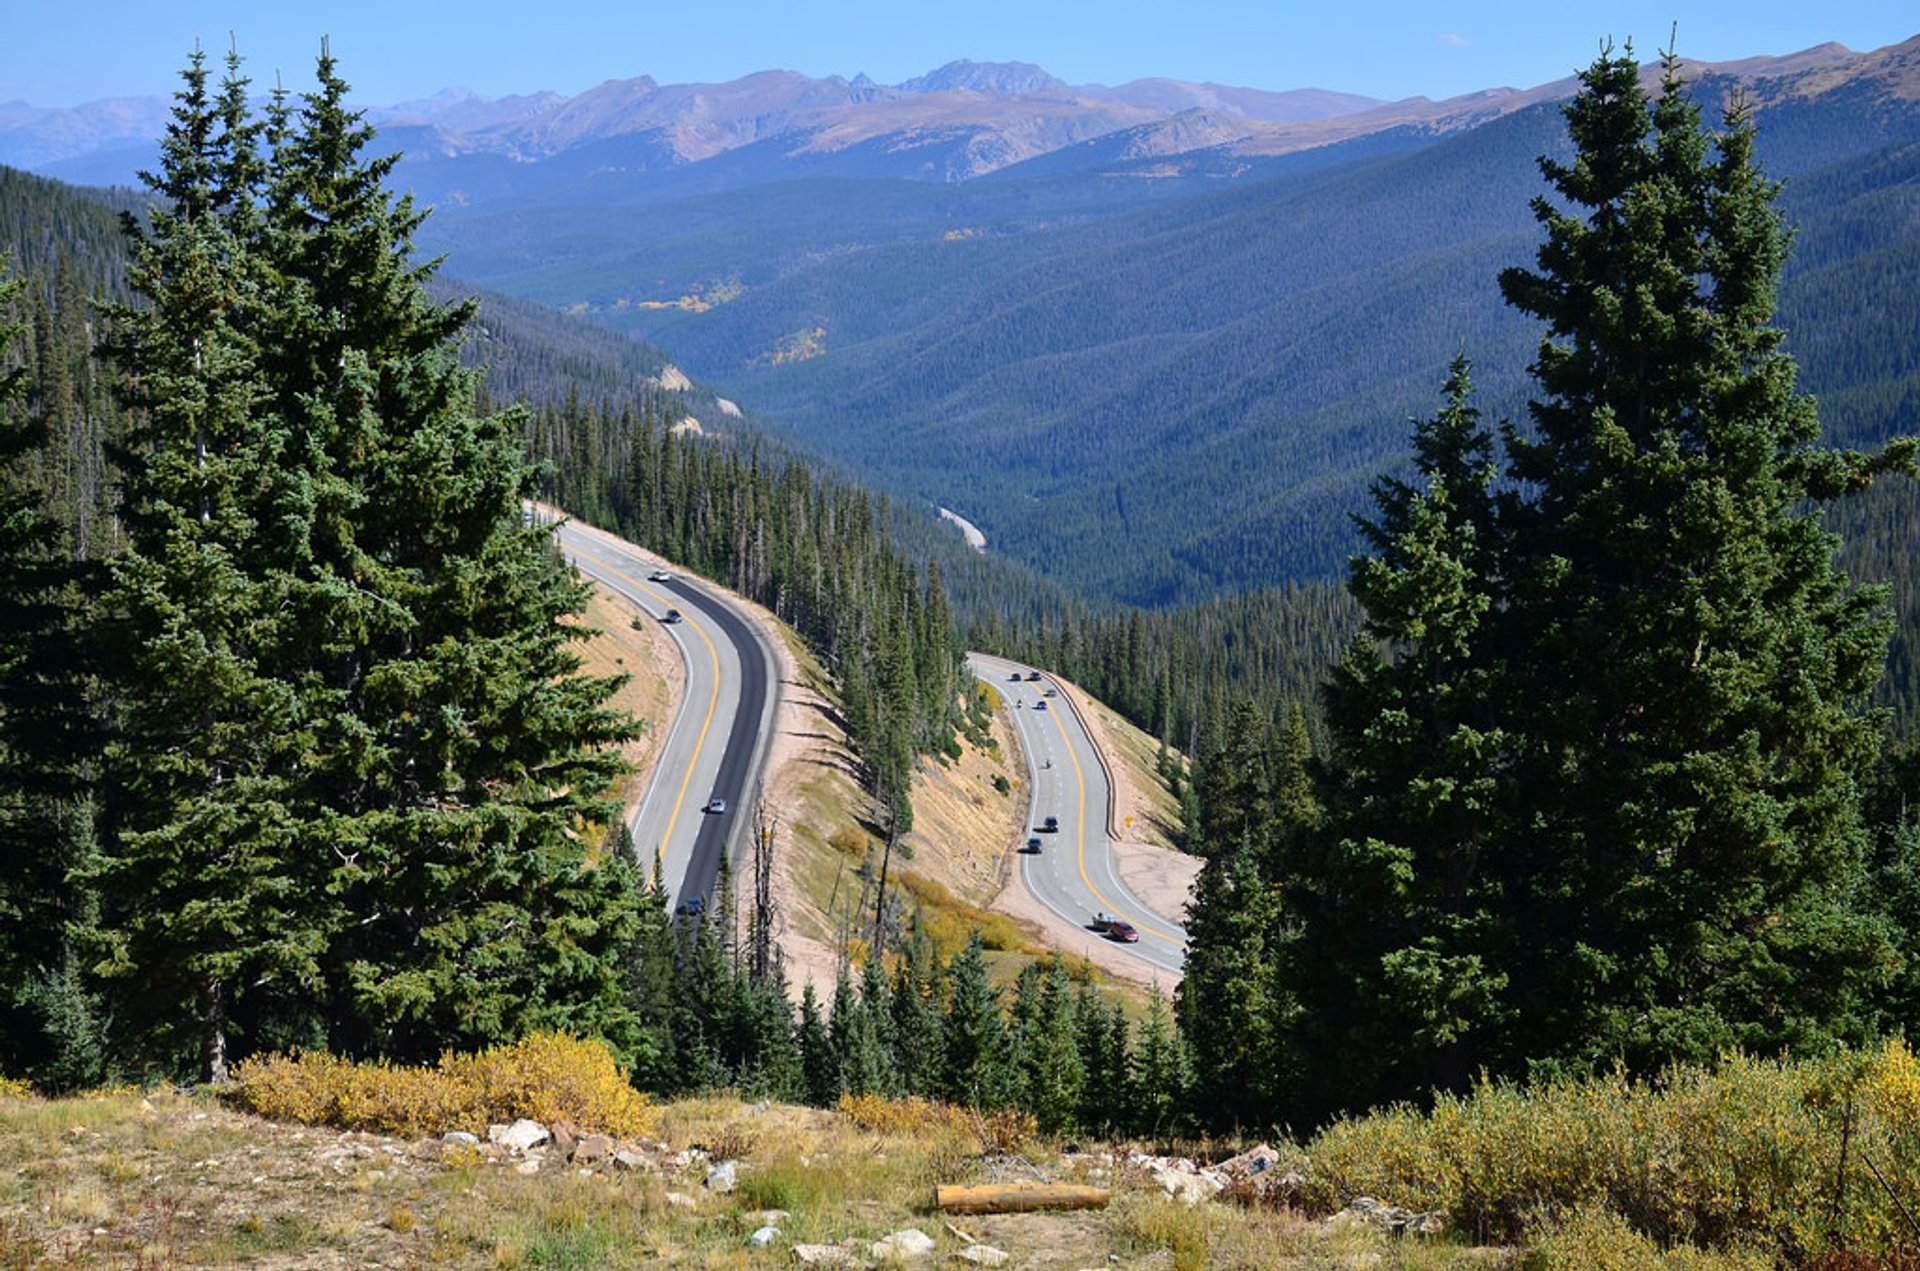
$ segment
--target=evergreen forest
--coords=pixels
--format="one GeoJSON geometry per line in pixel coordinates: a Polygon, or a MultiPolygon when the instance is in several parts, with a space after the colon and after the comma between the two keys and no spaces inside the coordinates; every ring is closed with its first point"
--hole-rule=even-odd
{"type": "Polygon", "coordinates": [[[1779,321],[1791,233],[1741,97],[1692,91],[1673,62],[1651,92],[1627,49],[1595,60],[1553,127],[1525,118],[1547,188],[1489,284],[1536,344],[1525,374],[1485,394],[1471,343],[1430,372],[1439,397],[1412,425],[1409,461],[1378,458],[1344,587],[1276,566],[1297,544],[1250,556],[1263,583],[1156,610],[1073,591],[1034,569],[961,550],[938,524],[746,424],[717,440],[688,425],[656,349],[442,279],[415,249],[426,212],[389,189],[392,168],[324,53],[311,91],[254,98],[240,58],[189,61],[146,193],[86,194],[0,168],[0,368],[0,1072],[55,1092],[126,1078],[221,1079],[242,1056],[297,1047],[405,1062],[557,1028],[604,1039],[648,1091],[725,1088],[827,1104],[844,1094],[918,1095],[1032,1113],[1047,1131],[1136,1134],[1297,1125],[1497,1079],[1544,1080],[1756,1054],[1823,1054],[1902,1032],[1920,1007],[1920,773],[1915,420],[1900,371],[1872,347],[1841,349],[1808,316],[1842,302],[1846,274],[1803,274],[1794,338],[1825,370],[1862,358],[1847,409],[1871,405],[1877,426],[1830,446],[1779,321]],[[1155,736],[1200,868],[1179,995],[1134,1021],[1056,958],[996,988],[978,941],[943,959],[916,930],[794,1005],[769,933],[674,917],[618,826],[615,745],[636,732],[572,649],[586,589],[521,510],[537,497],[754,599],[792,626],[832,674],[879,822],[909,828],[913,772],[972,729],[968,647],[1020,658],[1076,681],[1155,736]]]}

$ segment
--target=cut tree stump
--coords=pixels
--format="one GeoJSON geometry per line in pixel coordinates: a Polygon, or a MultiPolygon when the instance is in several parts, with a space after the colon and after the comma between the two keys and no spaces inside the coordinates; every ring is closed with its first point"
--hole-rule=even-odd
{"type": "Polygon", "coordinates": [[[968,1187],[936,1185],[935,1205],[939,1210],[955,1213],[984,1214],[1018,1212],[1046,1209],[1083,1209],[1104,1208],[1108,1203],[1108,1189],[1080,1185],[1043,1183],[1011,1183],[968,1187]]]}

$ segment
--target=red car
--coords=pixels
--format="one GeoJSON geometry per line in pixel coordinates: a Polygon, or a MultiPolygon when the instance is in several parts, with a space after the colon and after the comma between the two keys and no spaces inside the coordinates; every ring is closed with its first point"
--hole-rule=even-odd
{"type": "Polygon", "coordinates": [[[1139,942],[1139,934],[1135,927],[1127,921],[1120,919],[1113,919],[1107,929],[1108,938],[1121,942],[1139,942]]]}

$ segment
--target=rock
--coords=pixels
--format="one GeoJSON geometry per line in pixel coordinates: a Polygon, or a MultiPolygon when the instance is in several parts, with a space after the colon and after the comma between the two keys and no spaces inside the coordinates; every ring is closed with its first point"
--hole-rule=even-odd
{"type": "Polygon", "coordinates": [[[558,1122],[551,1130],[552,1141],[556,1150],[564,1156],[570,1156],[578,1142],[578,1136],[570,1125],[558,1122]]]}
{"type": "Polygon", "coordinates": [[[642,1153],[623,1148],[612,1153],[611,1165],[616,1169],[627,1171],[653,1170],[657,1166],[653,1160],[642,1153]]]}
{"type": "Polygon", "coordinates": [[[589,1134],[582,1137],[573,1145],[571,1160],[583,1164],[594,1164],[607,1158],[614,1151],[614,1142],[609,1136],[602,1134],[589,1134]]]}
{"type": "Polygon", "coordinates": [[[749,1243],[755,1247],[768,1247],[780,1234],[779,1228],[771,1225],[765,1225],[755,1230],[749,1237],[749,1243]]]}
{"type": "Polygon", "coordinates": [[[480,1140],[474,1135],[467,1132],[455,1130],[444,1133],[441,1137],[442,1142],[450,1145],[459,1144],[457,1145],[477,1146],[480,1140]]]}
{"type": "Polygon", "coordinates": [[[1418,1212],[1385,1204],[1372,1197],[1358,1197],[1346,1209],[1325,1220],[1331,1226],[1368,1225],[1392,1235],[1433,1235],[1446,1230],[1447,1221],[1445,1211],[1418,1212]]]}
{"type": "Polygon", "coordinates": [[[1231,1179],[1248,1178],[1274,1169],[1279,1163],[1279,1154],[1268,1145],[1264,1144],[1221,1163],[1216,1168],[1231,1179]]]}
{"type": "Polygon", "coordinates": [[[494,1125],[489,1127],[489,1140],[511,1150],[525,1151],[548,1141],[551,1137],[547,1128],[537,1122],[523,1118],[515,1121],[511,1126],[494,1125]]]}
{"type": "Polygon", "coordinates": [[[852,1251],[840,1245],[814,1244],[796,1244],[791,1248],[795,1260],[803,1265],[830,1267],[850,1266],[855,1263],[855,1257],[852,1251]]]}
{"type": "Polygon", "coordinates": [[[670,1207],[683,1208],[697,1208],[697,1201],[692,1195],[678,1191],[668,1191],[665,1198],[670,1207]]]}
{"type": "Polygon", "coordinates": [[[930,1255],[936,1247],[933,1239],[917,1229],[909,1228],[894,1233],[872,1244],[869,1255],[879,1261],[901,1261],[930,1255]]]}
{"type": "Polygon", "coordinates": [[[769,1100],[762,1100],[747,1108],[747,1115],[762,1115],[766,1113],[770,1110],[771,1104],[769,1100]]]}
{"type": "Polygon", "coordinates": [[[952,1260],[987,1267],[998,1267],[1006,1264],[1010,1259],[1010,1254],[992,1246],[976,1244],[954,1252],[951,1256],[952,1260]]]}
{"type": "Polygon", "coordinates": [[[705,1177],[705,1185],[708,1190],[723,1193],[731,1192],[734,1188],[736,1180],[736,1163],[730,1160],[721,1163],[710,1171],[705,1177]]]}
{"type": "Polygon", "coordinates": [[[535,1175],[541,1170],[541,1162],[537,1157],[520,1161],[515,1167],[515,1172],[521,1175],[535,1175]]]}
{"type": "Polygon", "coordinates": [[[1272,1168],[1261,1173],[1236,1179],[1230,1183],[1223,1197],[1248,1206],[1284,1208],[1295,1205],[1307,1180],[1295,1171],[1278,1172],[1272,1168]]]}
{"type": "Polygon", "coordinates": [[[1177,1168],[1169,1168],[1159,1173],[1158,1182],[1167,1194],[1191,1205],[1204,1200],[1210,1200],[1224,1188],[1225,1180],[1210,1172],[1200,1172],[1177,1168]]]}

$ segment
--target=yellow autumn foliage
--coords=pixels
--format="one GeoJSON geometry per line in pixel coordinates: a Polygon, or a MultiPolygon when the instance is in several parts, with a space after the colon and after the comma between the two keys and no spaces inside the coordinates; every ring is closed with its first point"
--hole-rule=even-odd
{"type": "Polygon", "coordinates": [[[633,1087],[603,1042],[556,1033],[538,1033],[511,1044],[468,1055],[444,1054],[437,1064],[417,1066],[352,1061],[322,1053],[277,1054],[248,1060],[236,1069],[234,1099],[242,1108],[270,1119],[418,1137],[459,1129],[483,1136],[489,1125],[524,1118],[627,1138],[652,1132],[658,1111],[633,1087]]]}

